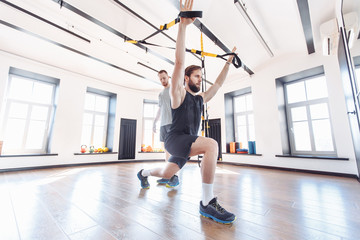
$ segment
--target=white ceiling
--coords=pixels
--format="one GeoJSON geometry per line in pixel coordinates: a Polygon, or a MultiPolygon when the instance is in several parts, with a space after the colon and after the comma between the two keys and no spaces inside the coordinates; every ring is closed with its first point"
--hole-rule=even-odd
{"type": "MultiPolygon", "coordinates": [[[[130,43],[126,43],[119,35],[124,35],[132,39],[141,40],[156,31],[151,25],[158,27],[175,19],[179,11],[179,0],[69,0],[63,1],[65,5],[61,8],[57,0],[0,0],[0,46],[1,50],[104,81],[139,90],[158,90],[162,88],[158,81],[156,72],[140,64],[146,65],[155,70],[166,69],[171,75],[173,67],[174,50],[170,49],[148,46],[148,52],[130,43]],[[18,9],[18,7],[87,39],[90,43],[18,9]],[[75,12],[74,8],[81,12],[75,12]]],[[[203,10],[203,16],[200,20],[229,50],[236,45],[238,55],[246,66],[255,73],[271,61],[277,58],[297,53],[308,53],[307,46],[296,0],[244,0],[247,12],[274,54],[271,58],[236,8],[233,0],[195,0],[195,10],[203,10]]],[[[321,43],[319,27],[322,23],[335,18],[335,10],[336,0],[308,0],[315,51],[320,51],[321,43]]],[[[164,32],[167,36],[161,33],[147,40],[148,42],[171,47],[175,47],[177,25],[164,32]]],[[[207,79],[213,82],[225,62],[221,59],[206,57],[206,67],[207,79]]],[[[194,25],[187,30],[186,47],[200,50],[200,30],[194,25]]],[[[223,55],[225,52],[204,35],[204,51],[223,55]]],[[[344,0],[343,12],[356,11],[360,17],[360,0],[344,0]]],[[[236,74],[240,78],[249,76],[245,70],[232,67],[230,74],[236,74]]],[[[189,53],[187,53],[187,64],[200,64],[199,58],[189,53]]]]}

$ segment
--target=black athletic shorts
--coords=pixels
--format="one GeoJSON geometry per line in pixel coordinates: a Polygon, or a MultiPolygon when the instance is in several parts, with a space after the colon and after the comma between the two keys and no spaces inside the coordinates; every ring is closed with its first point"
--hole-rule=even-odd
{"type": "Polygon", "coordinates": [[[176,134],[172,133],[174,134],[168,134],[165,140],[165,148],[171,155],[171,156],[168,161],[171,162],[175,163],[179,166],[180,170],[185,164],[188,161],[192,143],[195,142],[198,137],[198,136],[189,135],[185,134],[176,134]]]}

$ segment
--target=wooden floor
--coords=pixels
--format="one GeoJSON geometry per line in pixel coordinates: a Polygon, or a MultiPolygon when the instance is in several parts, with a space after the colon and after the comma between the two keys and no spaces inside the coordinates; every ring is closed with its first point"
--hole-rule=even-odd
{"type": "Polygon", "coordinates": [[[201,194],[201,184],[199,168],[196,163],[188,163],[179,174],[181,183],[176,189],[169,189],[156,183],[156,178],[150,179],[151,189],[141,190],[136,174],[140,169],[163,165],[158,162],[95,165],[77,167],[0,173],[0,239],[44,239],[48,240],[63,239],[93,239],[97,240],[122,239],[150,240],[155,239],[216,239],[223,240],[232,239],[251,240],[255,239],[314,240],[360,240],[360,183],[355,179],[283,171],[218,164],[214,191],[223,207],[237,215],[237,221],[231,225],[222,225],[200,216],[198,211],[201,194]]]}

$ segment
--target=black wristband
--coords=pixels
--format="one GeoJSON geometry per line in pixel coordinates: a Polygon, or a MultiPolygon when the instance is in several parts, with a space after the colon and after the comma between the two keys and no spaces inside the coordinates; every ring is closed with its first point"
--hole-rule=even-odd
{"type": "Polygon", "coordinates": [[[197,17],[198,18],[202,18],[202,11],[181,11],[179,14],[180,17],[187,18],[193,18],[197,17]]]}

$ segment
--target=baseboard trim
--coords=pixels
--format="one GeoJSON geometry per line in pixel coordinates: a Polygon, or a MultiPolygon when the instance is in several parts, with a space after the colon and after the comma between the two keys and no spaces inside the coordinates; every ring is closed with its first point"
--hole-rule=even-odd
{"type": "Polygon", "coordinates": [[[82,163],[68,164],[48,165],[44,166],[24,167],[16,168],[0,169],[0,173],[7,172],[23,171],[32,170],[39,170],[44,169],[59,168],[74,167],[81,166],[94,165],[113,164],[126,163],[145,162],[151,162],[164,161],[164,159],[151,159],[149,160],[123,160],[104,162],[96,162],[82,163]]]}
{"type": "MultiPolygon", "coordinates": [[[[329,172],[313,170],[295,169],[291,168],[287,168],[270,166],[261,165],[247,164],[240,163],[228,162],[218,161],[218,164],[234,165],[239,166],[249,167],[260,168],[277,170],[286,171],[298,172],[314,174],[321,175],[325,175],[343,177],[350,178],[354,178],[358,180],[360,183],[360,179],[357,175],[353,174],[339,173],[333,172],[329,172]]],[[[192,161],[197,162],[197,160],[189,160],[192,161]]]]}

